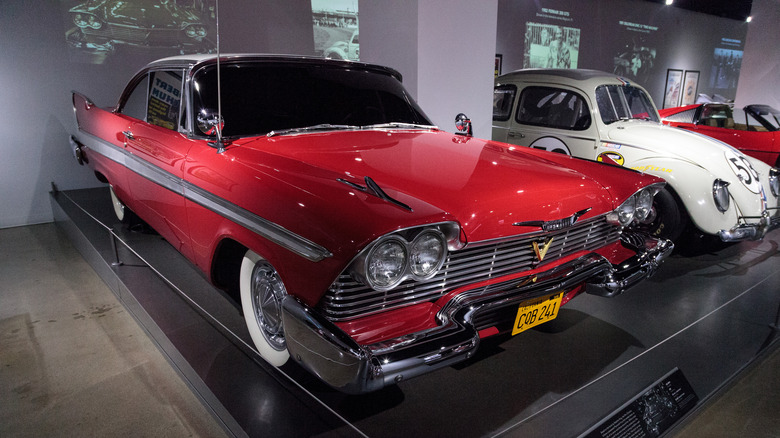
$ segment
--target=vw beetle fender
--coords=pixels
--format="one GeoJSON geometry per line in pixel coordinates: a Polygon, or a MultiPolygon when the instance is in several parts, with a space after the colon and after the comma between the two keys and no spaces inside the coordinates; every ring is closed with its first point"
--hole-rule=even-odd
{"type": "Polygon", "coordinates": [[[692,222],[701,230],[709,234],[715,234],[722,229],[730,229],[737,224],[739,215],[737,203],[732,200],[727,211],[720,213],[715,204],[712,191],[714,181],[718,178],[706,169],[686,160],[674,158],[656,156],[641,158],[625,165],[635,170],[665,179],[667,183],[679,197],[692,222]]]}

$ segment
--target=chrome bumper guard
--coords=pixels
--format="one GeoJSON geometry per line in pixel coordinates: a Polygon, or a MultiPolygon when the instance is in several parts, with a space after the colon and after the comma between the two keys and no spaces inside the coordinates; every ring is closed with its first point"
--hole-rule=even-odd
{"type": "Polygon", "coordinates": [[[780,216],[776,216],[771,217],[765,216],[761,218],[759,222],[755,224],[741,224],[736,226],[730,230],[722,230],[718,232],[718,235],[723,242],[737,242],[747,240],[761,240],[770,231],[780,227],[780,216]]]}
{"type": "Polygon", "coordinates": [[[480,341],[478,329],[473,323],[475,316],[509,306],[515,306],[528,299],[569,290],[585,282],[587,292],[605,296],[617,295],[655,272],[660,262],[671,253],[673,246],[669,241],[643,237],[642,248],[636,256],[617,266],[612,265],[605,257],[592,253],[558,266],[547,271],[465,292],[450,301],[437,315],[441,324],[434,328],[370,345],[360,345],[329,320],[293,297],[287,296],[282,302],[284,330],[288,349],[292,358],[326,383],[343,392],[357,394],[371,392],[467,359],[475,353],[480,341]]]}

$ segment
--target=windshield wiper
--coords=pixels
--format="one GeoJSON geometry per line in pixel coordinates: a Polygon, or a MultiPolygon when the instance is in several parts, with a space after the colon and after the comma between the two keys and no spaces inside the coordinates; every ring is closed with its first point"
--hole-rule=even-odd
{"type": "Polygon", "coordinates": [[[391,128],[414,129],[438,129],[436,126],[402,122],[391,122],[387,123],[383,123],[363,126],[362,129],[376,129],[391,128]]]}
{"type": "Polygon", "coordinates": [[[358,130],[362,127],[351,125],[318,124],[313,126],[287,129],[276,131],[271,131],[266,134],[267,137],[300,133],[311,132],[341,130],[358,130]]]}

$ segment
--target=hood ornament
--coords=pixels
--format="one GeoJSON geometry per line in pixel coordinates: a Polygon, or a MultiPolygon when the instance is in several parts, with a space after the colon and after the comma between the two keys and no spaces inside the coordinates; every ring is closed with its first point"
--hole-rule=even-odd
{"type": "Polygon", "coordinates": [[[588,207],[573,214],[572,216],[560,219],[549,221],[530,221],[518,222],[511,224],[514,226],[527,226],[538,227],[547,232],[559,230],[573,226],[579,218],[591,210],[592,208],[588,207]]]}

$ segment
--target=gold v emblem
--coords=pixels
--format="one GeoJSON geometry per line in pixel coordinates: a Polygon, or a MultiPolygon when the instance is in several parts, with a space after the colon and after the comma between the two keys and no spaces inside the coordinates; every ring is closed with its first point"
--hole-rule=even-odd
{"type": "Polygon", "coordinates": [[[540,262],[543,260],[552,243],[554,238],[550,236],[550,239],[545,242],[541,248],[538,242],[534,241],[532,244],[536,256],[540,262]]]}

